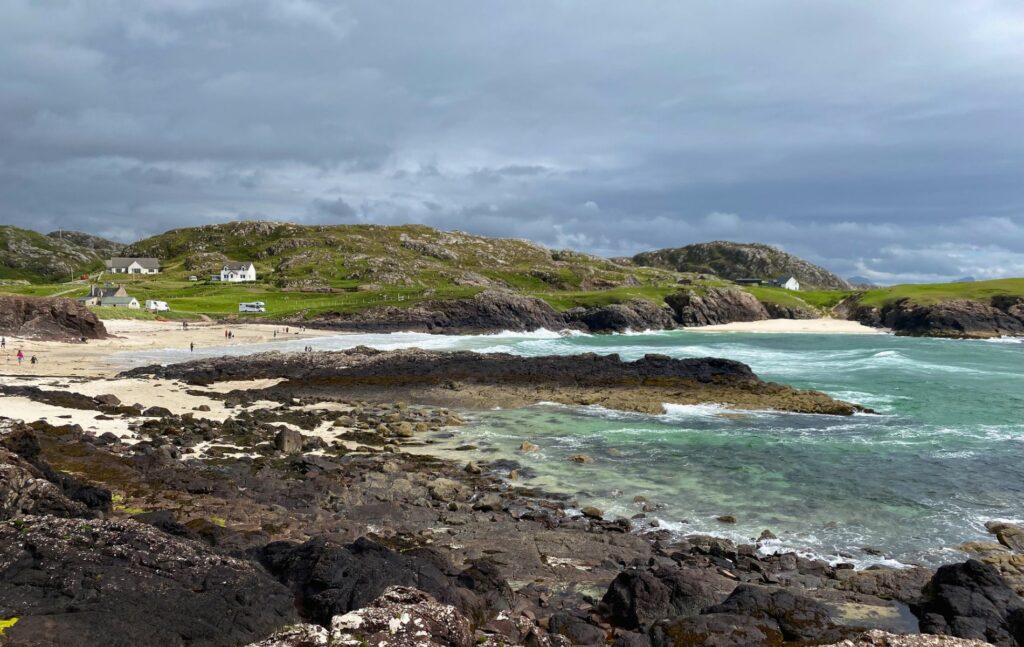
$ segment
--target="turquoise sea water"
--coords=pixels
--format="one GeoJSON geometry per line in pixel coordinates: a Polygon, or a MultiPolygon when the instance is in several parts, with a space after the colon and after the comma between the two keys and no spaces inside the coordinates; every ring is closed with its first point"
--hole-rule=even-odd
{"type": "MultiPolygon", "coordinates": [[[[410,346],[524,354],[616,353],[629,360],[653,352],[679,357],[718,356],[746,362],[764,379],[815,389],[874,408],[879,414],[845,417],[728,411],[716,406],[672,407],[666,415],[652,416],[552,405],[479,413],[457,439],[476,443],[478,458],[514,457],[527,468],[528,482],[576,494],[582,505],[598,505],[609,515],[631,516],[639,511],[632,498],[640,494],[661,507],[647,518],[658,518],[662,526],[685,533],[710,532],[747,540],[769,527],[780,539],[778,546],[865,564],[888,560],[930,564],[962,558],[953,548],[963,541],[987,537],[982,523],[995,518],[1024,521],[1024,344],[1015,339],[992,342],[922,339],[877,335],[758,334],[675,331],[647,334],[564,337],[552,334],[439,337],[415,334],[342,336],[285,343],[327,349],[365,344],[383,348],[410,346]],[[524,439],[539,445],[543,451],[529,455],[516,450],[524,439]],[[582,452],[595,457],[594,464],[573,464],[567,457],[582,452]],[[734,515],[739,523],[726,526],[715,519],[724,514],[734,515]]],[[[147,360],[176,361],[178,357],[154,354],[147,360]]]]}

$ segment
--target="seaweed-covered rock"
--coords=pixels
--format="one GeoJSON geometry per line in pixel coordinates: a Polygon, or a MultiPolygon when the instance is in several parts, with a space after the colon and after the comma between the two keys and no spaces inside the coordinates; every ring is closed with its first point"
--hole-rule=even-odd
{"type": "Polygon", "coordinates": [[[128,520],[108,521],[32,516],[0,524],[0,618],[18,617],[18,622],[5,632],[6,645],[78,647],[131,647],[142,645],[232,646],[255,640],[297,620],[292,593],[252,563],[220,555],[198,543],[172,537],[151,526],[128,520]]]}

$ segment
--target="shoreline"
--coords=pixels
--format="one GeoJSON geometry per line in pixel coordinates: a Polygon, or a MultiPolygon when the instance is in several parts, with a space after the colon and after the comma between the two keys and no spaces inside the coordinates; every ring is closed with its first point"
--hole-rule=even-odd
{"type": "Polygon", "coordinates": [[[722,332],[767,333],[804,334],[833,334],[878,335],[890,334],[889,329],[869,327],[856,321],[828,318],[819,318],[817,319],[773,319],[683,328],[689,332],[705,333],[722,332]]]}
{"type": "MultiPolygon", "coordinates": [[[[240,373],[263,373],[258,380],[239,380],[223,369],[241,358],[210,362],[211,380],[204,382],[202,372],[165,369],[163,378],[111,376],[101,357],[112,348],[150,350],[166,341],[173,325],[133,322],[110,328],[126,337],[81,345],[44,342],[53,352],[37,369],[78,370],[58,377],[40,372],[2,376],[0,386],[21,388],[20,395],[3,395],[4,416],[38,423],[15,431],[39,439],[42,461],[90,487],[106,488],[113,504],[74,526],[55,516],[29,517],[25,541],[46,542],[45,528],[57,528],[70,553],[58,567],[96,559],[90,528],[101,528],[111,545],[139,545],[132,536],[143,528],[172,552],[203,550],[212,555],[264,555],[273,542],[289,542],[294,555],[330,560],[341,551],[356,553],[367,536],[392,563],[368,562],[376,582],[437,566],[435,561],[416,562],[417,551],[432,550],[463,580],[488,559],[488,580],[464,590],[518,599],[514,606],[486,608],[493,624],[478,625],[498,642],[525,644],[517,628],[493,620],[508,612],[531,631],[555,633],[566,615],[601,642],[626,635],[646,636],[664,616],[688,619],[758,617],[756,607],[710,612],[711,604],[724,604],[743,587],[785,591],[816,616],[806,635],[818,644],[851,628],[912,632],[919,630],[908,610],[935,571],[922,567],[858,569],[848,560],[832,564],[779,544],[773,534],[730,537],[724,509],[721,535],[686,534],[658,520],[658,498],[635,497],[626,516],[606,515],[582,492],[552,491],[518,454],[460,453],[458,443],[474,443],[474,433],[462,427],[464,410],[438,402],[416,402],[393,365],[362,370],[355,353],[333,353],[343,364],[324,364],[330,372],[352,371],[352,380],[324,390],[293,388],[286,382],[323,379],[295,364],[330,360],[333,354],[296,352],[251,358],[266,368],[241,367],[240,373]],[[669,586],[681,576],[692,582],[704,600],[696,610],[661,608],[640,620],[624,619],[614,586],[669,586]],[[377,378],[388,378],[372,390],[358,385],[377,378]]],[[[292,585],[303,622],[319,621],[290,578],[303,576],[301,567],[278,572],[264,561],[258,576],[264,587],[292,585]]],[[[273,326],[235,325],[235,346],[273,341],[273,326]]],[[[444,384],[441,393],[477,393],[481,401],[494,402],[500,391],[471,381],[444,384]]],[[[461,354],[405,351],[408,372],[461,354]]],[[[190,330],[207,346],[223,345],[222,325],[213,324],[190,330]]],[[[22,631],[38,630],[55,615],[23,613],[22,631]]],[[[141,604],[164,599],[147,593],[145,576],[129,575],[139,581],[141,604]]],[[[641,374],[649,376],[670,359],[652,355],[641,374]]],[[[454,363],[442,373],[451,381],[462,365],[454,363]]],[[[337,331],[306,331],[306,337],[338,335],[337,331]]],[[[567,366],[554,362],[543,370],[564,372],[567,366]]],[[[283,595],[282,614],[292,612],[291,600],[283,595]]],[[[12,547],[24,539],[9,535],[12,547]]],[[[428,590],[440,598],[446,588],[428,590]]],[[[516,387],[503,385],[506,398],[516,387]]],[[[524,360],[507,355],[513,366],[524,360]]]]}

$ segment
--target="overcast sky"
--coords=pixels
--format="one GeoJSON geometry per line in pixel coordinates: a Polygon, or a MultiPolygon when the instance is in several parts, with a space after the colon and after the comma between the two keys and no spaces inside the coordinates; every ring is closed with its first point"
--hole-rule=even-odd
{"type": "Polygon", "coordinates": [[[1019,0],[784,0],[750,1],[453,0],[4,0],[0,9],[0,222],[47,231],[63,226],[127,242],[176,227],[255,217],[311,223],[419,223],[615,255],[715,239],[769,242],[847,275],[892,281],[1024,276],[1024,3],[1019,0]]]}

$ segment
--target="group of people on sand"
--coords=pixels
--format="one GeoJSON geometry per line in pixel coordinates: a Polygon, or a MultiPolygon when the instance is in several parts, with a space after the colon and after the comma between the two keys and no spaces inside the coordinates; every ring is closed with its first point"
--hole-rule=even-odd
{"type": "MultiPolygon", "coordinates": [[[[22,349],[18,349],[15,356],[18,364],[21,365],[26,357],[22,349]]],[[[0,350],[5,350],[7,346],[6,337],[0,337],[0,350]]],[[[30,365],[36,365],[39,361],[37,356],[33,355],[30,358],[30,365]]],[[[6,361],[9,363],[11,359],[10,353],[6,353],[6,361]]]]}

